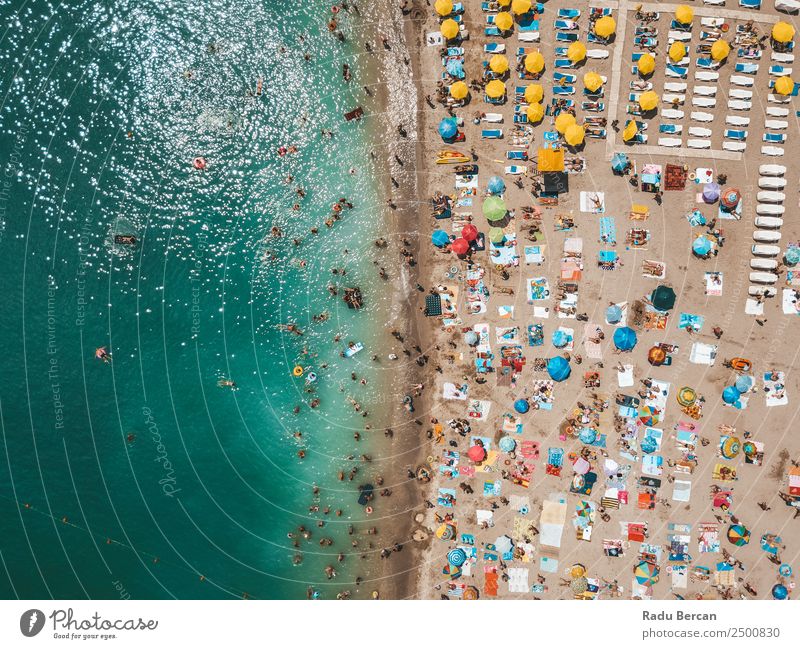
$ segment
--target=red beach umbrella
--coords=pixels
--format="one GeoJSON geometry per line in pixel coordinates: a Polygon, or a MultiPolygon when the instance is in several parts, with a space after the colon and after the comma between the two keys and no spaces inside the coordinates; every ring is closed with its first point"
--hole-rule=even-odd
{"type": "Polygon", "coordinates": [[[458,255],[464,255],[469,249],[469,244],[467,240],[463,238],[457,238],[451,243],[451,248],[454,253],[458,255]]]}
{"type": "Polygon", "coordinates": [[[474,445],[469,449],[467,454],[470,460],[477,463],[482,461],[485,459],[486,455],[485,449],[479,445],[474,445]]]}
{"type": "Polygon", "coordinates": [[[478,236],[478,230],[475,225],[470,223],[464,226],[461,232],[461,237],[468,242],[476,240],[478,236]]]}

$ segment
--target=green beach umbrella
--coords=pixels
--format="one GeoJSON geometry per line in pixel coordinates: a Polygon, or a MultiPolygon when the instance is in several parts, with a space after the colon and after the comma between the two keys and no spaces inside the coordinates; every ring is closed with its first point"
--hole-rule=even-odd
{"type": "Polygon", "coordinates": [[[483,213],[487,220],[491,222],[498,221],[504,218],[507,212],[507,208],[504,200],[496,196],[491,196],[486,198],[483,204],[483,213]]]}
{"type": "Polygon", "coordinates": [[[490,228],[488,235],[489,239],[492,243],[497,243],[501,242],[504,238],[504,232],[502,228],[496,227],[492,227],[494,228],[490,228]]]}

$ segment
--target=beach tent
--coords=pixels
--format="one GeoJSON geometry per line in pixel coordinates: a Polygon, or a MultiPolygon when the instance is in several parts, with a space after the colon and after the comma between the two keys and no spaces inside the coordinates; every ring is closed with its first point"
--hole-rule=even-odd
{"type": "Polygon", "coordinates": [[[448,117],[441,120],[439,124],[438,131],[443,140],[447,141],[453,139],[458,133],[457,119],[448,117]]]}
{"type": "Polygon", "coordinates": [[[543,87],[541,84],[529,84],[525,89],[524,97],[526,102],[530,104],[541,102],[544,94],[543,87]]]}
{"type": "Polygon", "coordinates": [[[442,35],[446,40],[451,40],[457,37],[459,33],[459,25],[452,19],[448,18],[442,22],[440,29],[442,35]]]}
{"type": "Polygon", "coordinates": [[[513,23],[513,18],[511,14],[505,11],[497,14],[495,18],[495,25],[500,31],[505,32],[511,30],[513,23]]]}
{"type": "Polygon", "coordinates": [[[555,381],[560,382],[565,380],[570,376],[571,370],[569,363],[564,357],[557,356],[549,359],[547,363],[547,370],[550,377],[555,381]]]}
{"type": "Polygon", "coordinates": [[[493,176],[489,179],[487,187],[489,192],[493,194],[501,194],[505,189],[505,182],[501,177],[497,176],[493,176]]]}
{"type": "Polygon", "coordinates": [[[705,202],[710,204],[714,202],[719,199],[721,190],[720,186],[717,183],[711,182],[705,184],[703,189],[702,196],[705,202]]]}
{"type": "Polygon", "coordinates": [[[650,300],[654,308],[660,311],[668,311],[673,308],[676,300],[676,296],[675,292],[671,287],[664,285],[660,285],[651,293],[650,300]]]}
{"type": "Polygon", "coordinates": [[[544,107],[539,103],[533,103],[528,106],[526,113],[529,123],[536,123],[542,120],[544,116],[544,107]]]}
{"type": "Polygon", "coordinates": [[[576,122],[575,116],[568,112],[562,112],[555,118],[555,128],[560,134],[564,134],[567,128],[572,125],[577,123],[576,122]]]}
{"type": "Polygon", "coordinates": [[[483,203],[483,213],[487,220],[491,222],[498,221],[506,217],[507,209],[505,202],[500,198],[496,196],[490,196],[485,199],[483,203]]]}
{"type": "Polygon", "coordinates": [[[512,12],[517,15],[522,15],[527,13],[531,10],[532,4],[532,0],[512,0],[512,12]]]}
{"type": "Polygon", "coordinates": [[[486,456],[486,452],[483,446],[475,445],[470,447],[467,453],[469,459],[473,462],[478,463],[483,461],[486,456]]]}
{"type": "Polygon", "coordinates": [[[795,33],[795,29],[791,24],[784,21],[778,21],[773,27],[771,34],[773,40],[779,43],[789,43],[793,38],[795,33]]]}
{"type": "Polygon", "coordinates": [[[501,81],[496,79],[490,81],[485,88],[486,95],[493,99],[497,99],[503,97],[506,91],[504,83],[501,81]]]}
{"type": "Polygon", "coordinates": [[[613,171],[617,173],[622,173],[627,167],[629,161],[627,156],[623,153],[615,153],[611,161],[611,166],[613,171]]]}
{"type": "Polygon", "coordinates": [[[469,242],[476,240],[478,237],[479,232],[476,226],[470,223],[468,223],[462,228],[461,233],[461,237],[465,240],[469,242]]]}
{"type": "Polygon", "coordinates": [[[619,306],[615,305],[611,305],[606,309],[605,316],[607,321],[612,324],[615,324],[620,322],[622,318],[622,310],[619,306]]]}
{"type": "Polygon", "coordinates": [[[634,120],[629,120],[626,125],[623,131],[622,136],[624,141],[627,142],[631,141],[638,133],[638,126],[634,120]]]}
{"type": "Polygon", "coordinates": [[[687,25],[691,23],[693,19],[693,10],[689,6],[685,5],[677,5],[675,12],[675,17],[678,22],[684,25],[687,25]]]}
{"type": "Polygon", "coordinates": [[[637,342],[637,336],[634,330],[629,327],[622,327],[615,330],[613,338],[616,348],[622,351],[629,351],[633,349],[637,342]]]}
{"type": "Polygon", "coordinates": [[[697,255],[702,257],[707,255],[711,252],[712,248],[712,244],[710,240],[706,237],[701,235],[696,238],[693,242],[692,247],[693,252],[697,255]]]}
{"type": "Polygon", "coordinates": [[[673,42],[668,51],[669,58],[675,63],[679,62],[686,56],[687,52],[686,46],[680,41],[673,42]]]}
{"type": "Polygon", "coordinates": [[[781,95],[786,96],[790,95],[794,90],[794,86],[795,84],[793,80],[790,76],[782,76],[776,80],[774,85],[774,89],[777,93],[781,95]]]}
{"type": "Polygon", "coordinates": [[[606,39],[616,32],[616,21],[610,16],[603,16],[594,23],[594,32],[598,37],[606,39]]]}
{"type": "Polygon", "coordinates": [[[564,153],[563,149],[545,149],[539,148],[537,158],[537,167],[540,172],[563,172],[565,168],[564,161],[564,153]]]}
{"type": "Polygon", "coordinates": [[[655,60],[652,54],[648,53],[644,53],[639,59],[637,63],[638,67],[638,71],[641,76],[646,76],[654,72],[655,68],[655,60]]]}
{"type": "Polygon", "coordinates": [[[509,67],[509,63],[507,57],[502,54],[496,54],[491,57],[489,62],[489,66],[492,72],[499,74],[503,74],[508,71],[509,67]]]}
{"type": "Polygon", "coordinates": [[[529,402],[524,399],[519,399],[515,401],[514,406],[515,411],[521,414],[527,413],[530,409],[529,402]]]}
{"type": "Polygon", "coordinates": [[[451,0],[436,0],[434,7],[435,10],[440,17],[448,16],[452,13],[453,9],[453,5],[451,0]]]}
{"type": "Polygon", "coordinates": [[[646,112],[652,110],[656,108],[658,104],[659,98],[658,94],[651,90],[645,92],[640,95],[639,100],[639,104],[642,110],[646,112]]]}
{"type": "Polygon", "coordinates": [[[452,98],[458,101],[465,99],[469,93],[469,89],[466,83],[462,81],[457,81],[449,87],[449,92],[452,98]]]}
{"type": "Polygon", "coordinates": [[[584,86],[591,92],[597,91],[603,84],[603,79],[597,72],[591,71],[584,74],[583,79],[584,86]]]}
{"type": "Polygon", "coordinates": [[[739,391],[737,390],[735,386],[728,386],[723,390],[722,397],[723,401],[728,404],[732,405],[739,401],[740,395],[739,391]]]}
{"type": "Polygon", "coordinates": [[[450,238],[447,232],[443,230],[437,230],[432,233],[432,243],[438,247],[442,247],[446,245],[450,242],[450,238]]]}
{"type": "Polygon", "coordinates": [[[718,39],[712,44],[711,51],[711,56],[714,61],[722,61],[727,58],[730,52],[730,46],[726,41],[722,39],[718,39]]]}
{"type": "Polygon", "coordinates": [[[730,542],[736,546],[740,547],[748,544],[750,540],[750,532],[744,525],[738,524],[729,526],[727,533],[727,537],[730,542]]]}
{"type": "Polygon", "coordinates": [[[469,242],[462,238],[456,238],[451,245],[451,250],[457,255],[462,255],[466,254],[469,249],[469,242]]]}
{"type": "Polygon", "coordinates": [[[585,134],[584,127],[577,124],[571,124],[566,130],[564,134],[565,140],[569,146],[578,146],[584,142],[585,134]]]}
{"type": "Polygon", "coordinates": [[[533,74],[538,74],[545,68],[545,61],[543,55],[538,51],[532,52],[526,55],[524,62],[526,71],[533,74]]]}
{"type": "Polygon", "coordinates": [[[587,47],[580,41],[576,41],[571,43],[567,51],[567,58],[574,64],[578,63],[586,58],[587,47]]]}

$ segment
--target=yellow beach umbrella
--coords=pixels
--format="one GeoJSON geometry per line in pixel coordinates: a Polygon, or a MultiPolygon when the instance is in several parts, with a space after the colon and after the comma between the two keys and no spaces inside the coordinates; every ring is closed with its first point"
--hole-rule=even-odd
{"type": "Polygon", "coordinates": [[[640,95],[639,100],[639,104],[642,110],[647,111],[655,109],[658,104],[659,100],[658,94],[651,90],[645,92],[640,95]]]}
{"type": "Polygon", "coordinates": [[[501,54],[496,54],[489,60],[489,66],[492,72],[498,74],[502,74],[508,71],[509,67],[509,63],[507,57],[501,54]]]}
{"type": "Polygon", "coordinates": [[[454,39],[459,33],[459,25],[453,20],[448,18],[442,22],[440,29],[442,35],[445,39],[450,40],[454,39]]]}
{"type": "Polygon", "coordinates": [[[491,80],[486,86],[485,91],[487,95],[491,98],[496,99],[502,97],[505,93],[505,86],[503,82],[499,80],[491,80]]]}
{"type": "Polygon", "coordinates": [[[675,40],[670,47],[668,53],[670,59],[674,62],[679,62],[686,56],[687,50],[685,45],[681,42],[675,40]]]}
{"type": "Polygon", "coordinates": [[[531,10],[532,4],[531,0],[512,0],[512,12],[517,15],[522,15],[527,13],[531,10]]]}
{"type": "Polygon", "coordinates": [[[603,16],[594,23],[594,33],[601,38],[607,38],[616,32],[616,21],[610,16],[603,16]]]}
{"type": "Polygon", "coordinates": [[[569,126],[564,133],[565,140],[569,146],[578,146],[584,142],[585,134],[584,128],[576,123],[569,126]]]}
{"type": "Polygon", "coordinates": [[[576,124],[576,120],[574,116],[570,113],[566,112],[562,112],[556,117],[555,124],[555,128],[559,133],[564,134],[569,126],[576,124]]]}
{"type": "Polygon", "coordinates": [[[543,55],[537,51],[526,55],[525,60],[525,68],[528,72],[536,74],[540,73],[544,69],[545,63],[543,55]]]}
{"type": "Polygon", "coordinates": [[[544,115],[544,106],[540,103],[533,103],[528,106],[526,113],[527,115],[528,122],[533,123],[539,122],[543,119],[544,115]]]}
{"type": "Polygon", "coordinates": [[[505,32],[511,30],[513,23],[513,18],[510,13],[506,12],[501,12],[496,15],[495,21],[495,26],[500,30],[505,32]]]}
{"type": "Polygon", "coordinates": [[[597,72],[591,71],[584,74],[583,79],[584,86],[591,92],[597,91],[603,84],[603,79],[597,72]]]}
{"type": "Polygon", "coordinates": [[[774,85],[774,90],[779,94],[784,96],[788,96],[793,92],[795,84],[793,80],[790,76],[784,76],[777,79],[774,85]]]}
{"type": "Polygon", "coordinates": [[[526,87],[524,95],[525,101],[530,104],[541,102],[543,98],[543,89],[542,85],[538,84],[531,84],[526,87]]]}
{"type": "Polygon", "coordinates": [[[468,94],[469,90],[467,84],[462,81],[458,81],[449,86],[449,92],[452,97],[457,100],[462,100],[466,98],[468,94]]]}
{"type": "Polygon", "coordinates": [[[512,1],[513,0],[498,0],[498,5],[502,7],[507,7],[511,5],[512,1]]]}
{"type": "Polygon", "coordinates": [[[727,58],[730,52],[730,46],[726,41],[722,39],[718,39],[712,44],[711,51],[711,56],[713,60],[718,61],[722,61],[727,58]]]}
{"type": "Polygon", "coordinates": [[[654,72],[655,68],[655,60],[652,54],[648,53],[644,53],[639,59],[637,63],[639,73],[643,76],[646,76],[654,72]]]}
{"type": "Polygon", "coordinates": [[[690,24],[693,19],[693,10],[689,6],[685,5],[680,5],[676,7],[675,14],[676,19],[679,23],[684,24],[690,24]]]}
{"type": "Polygon", "coordinates": [[[623,131],[622,136],[624,141],[627,142],[631,140],[635,137],[638,132],[638,128],[634,120],[630,120],[626,125],[623,131]]]}
{"type": "Polygon", "coordinates": [[[567,58],[573,63],[577,63],[585,59],[587,50],[585,45],[581,42],[578,41],[571,43],[567,51],[567,58]]]}
{"type": "Polygon", "coordinates": [[[453,5],[451,0],[435,0],[434,8],[438,15],[443,17],[451,14],[453,10],[453,5]]]}
{"type": "Polygon", "coordinates": [[[784,21],[778,21],[773,27],[771,35],[774,40],[780,43],[787,43],[793,39],[795,32],[794,26],[784,21]]]}

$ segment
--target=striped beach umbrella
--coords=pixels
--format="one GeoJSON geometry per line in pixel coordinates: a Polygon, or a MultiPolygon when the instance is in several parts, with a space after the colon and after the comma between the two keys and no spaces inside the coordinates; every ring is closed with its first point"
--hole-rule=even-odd
{"type": "Polygon", "coordinates": [[[458,567],[462,566],[466,562],[467,558],[466,552],[460,548],[456,548],[449,551],[447,555],[447,560],[449,564],[458,567]]]}
{"type": "Polygon", "coordinates": [[[659,579],[660,572],[657,566],[650,562],[642,561],[637,564],[634,570],[634,574],[636,581],[640,584],[648,586],[655,584],[659,579]]]}
{"type": "Polygon", "coordinates": [[[652,426],[658,423],[660,416],[657,410],[650,406],[646,406],[639,411],[639,418],[642,424],[648,426],[652,426]]]}
{"type": "Polygon", "coordinates": [[[727,535],[728,540],[734,545],[740,547],[748,544],[750,540],[750,532],[744,525],[736,524],[737,525],[732,525],[728,528],[727,535]]]}

